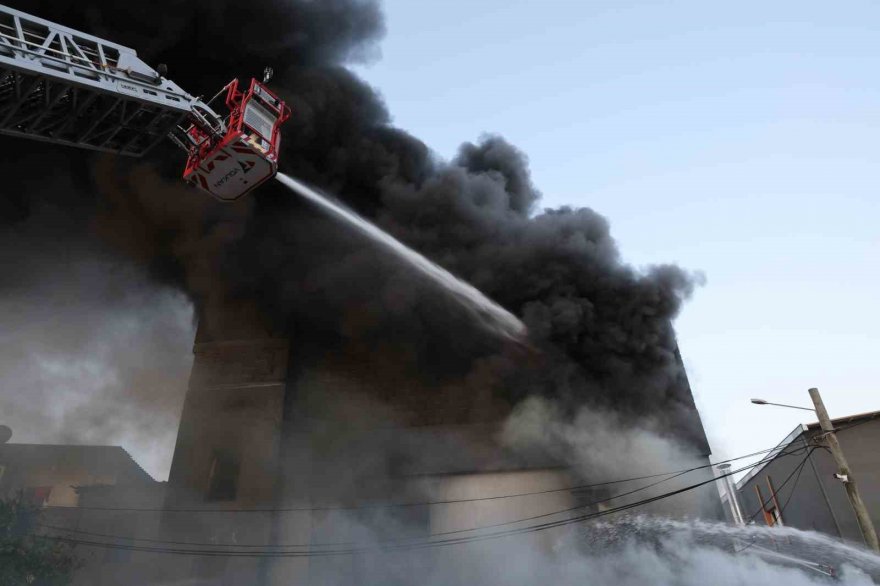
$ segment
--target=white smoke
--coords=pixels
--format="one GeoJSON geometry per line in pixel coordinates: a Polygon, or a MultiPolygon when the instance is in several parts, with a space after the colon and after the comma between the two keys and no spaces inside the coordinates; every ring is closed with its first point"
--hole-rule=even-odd
{"type": "Polygon", "coordinates": [[[7,251],[26,250],[17,263],[12,252],[0,255],[0,267],[14,278],[4,284],[0,298],[0,423],[11,426],[15,443],[37,443],[121,445],[154,477],[166,477],[192,359],[191,347],[194,335],[193,309],[186,297],[173,290],[154,285],[140,269],[94,254],[53,249],[47,245],[42,251],[24,246],[6,247],[7,251]]]}
{"type": "Polygon", "coordinates": [[[566,416],[557,403],[540,397],[531,397],[518,404],[506,422],[502,439],[510,447],[521,452],[540,450],[565,462],[583,477],[593,479],[615,479],[687,468],[701,463],[694,452],[662,433],[661,423],[648,418],[641,418],[638,427],[627,421],[618,413],[583,406],[571,416],[566,416]]]}
{"type": "MultiPolygon", "coordinates": [[[[869,586],[880,576],[880,558],[871,553],[842,543],[825,535],[788,528],[735,528],[724,524],[639,516],[576,527],[545,541],[542,534],[519,535],[496,540],[425,549],[314,558],[309,560],[309,584],[407,585],[432,586],[536,586],[547,584],[562,586],[807,586],[833,583],[851,586],[869,586]]],[[[370,529],[357,528],[361,537],[372,534],[370,529]]]]}

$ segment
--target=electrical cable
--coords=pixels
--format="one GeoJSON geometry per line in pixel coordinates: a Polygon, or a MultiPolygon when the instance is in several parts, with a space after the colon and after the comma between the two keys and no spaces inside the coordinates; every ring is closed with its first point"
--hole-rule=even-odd
{"type": "MultiPolygon", "coordinates": [[[[821,448],[828,449],[824,446],[812,446],[811,450],[800,464],[786,479],[776,492],[777,494],[781,492],[788,480],[796,473],[794,483],[788,496],[780,509],[780,516],[783,516],[786,508],[791,499],[798,484],[802,471],[806,464],[810,455],[817,449],[821,448]]],[[[835,430],[836,434],[876,420],[879,415],[875,415],[861,421],[844,426],[835,430]]],[[[759,509],[749,517],[747,524],[752,522],[755,518],[766,506],[772,500],[773,494],[768,499],[761,504],[759,509]]],[[[757,538],[741,549],[735,552],[740,553],[748,549],[757,543],[757,538]]]]}
{"type": "MultiPolygon", "coordinates": [[[[59,541],[77,545],[83,545],[143,552],[185,555],[236,557],[319,557],[333,555],[345,555],[381,551],[391,551],[405,549],[417,549],[475,542],[540,531],[572,524],[616,513],[654,502],[692,490],[710,483],[716,482],[717,478],[712,478],[707,480],[673,491],[617,507],[561,520],[547,522],[536,525],[475,536],[463,536],[440,540],[434,539],[438,534],[427,540],[413,541],[386,541],[370,547],[297,551],[239,551],[193,550],[114,544],[57,537],[49,537],[59,541]]],[[[723,477],[738,473],[754,466],[750,465],[721,475],[723,477]]],[[[471,531],[487,528],[482,526],[471,531]]]]}
{"type": "Polygon", "coordinates": [[[264,513],[287,512],[304,512],[358,510],[363,509],[429,506],[493,500],[562,492],[573,492],[616,484],[682,474],[769,453],[780,448],[779,446],[718,462],[675,471],[652,474],[648,475],[554,489],[485,497],[404,503],[380,503],[361,505],[313,507],[261,508],[158,508],[107,507],[93,506],[46,506],[47,509],[65,509],[138,512],[187,513],[264,513]]]}
{"type": "Polygon", "coordinates": [[[792,497],[797,486],[802,472],[809,456],[812,452],[810,452],[807,456],[801,463],[799,467],[796,475],[790,492],[786,500],[782,505],[780,509],[780,516],[784,519],[783,515],[786,508],[792,497]]]}
{"type": "MultiPolygon", "coordinates": [[[[199,542],[179,542],[141,538],[130,538],[117,535],[97,533],[42,524],[38,525],[45,528],[95,536],[122,539],[134,541],[155,542],[167,544],[182,545],[193,545],[223,547],[271,547],[275,548],[338,545],[350,545],[355,542],[334,542],[290,544],[242,544],[199,542]]],[[[477,531],[483,529],[518,523],[559,514],[593,505],[599,504],[639,492],[680,476],[688,472],[680,472],[674,476],[654,482],[630,491],[603,500],[587,503],[570,508],[525,518],[469,529],[463,529],[433,534],[435,535],[443,535],[477,531]]]]}
{"type": "MultiPolygon", "coordinates": [[[[813,451],[819,448],[813,446],[798,466],[796,466],[776,491],[760,504],[760,508],[748,518],[747,524],[752,522],[759,513],[766,510],[766,505],[772,500],[774,496],[780,493],[791,478],[795,475],[795,481],[789,494],[785,502],[780,509],[780,517],[782,517],[786,508],[792,497],[797,486],[801,473],[813,451]]],[[[741,549],[735,552],[740,553],[757,544],[757,537],[753,541],[741,549]]]]}
{"type": "MultiPolygon", "coordinates": [[[[797,473],[794,484],[785,504],[779,509],[782,514],[784,510],[791,498],[800,476],[801,472],[807,461],[806,457],[798,468],[791,473],[776,492],[776,494],[779,494],[787,481],[791,478],[792,474],[797,473]]],[[[875,415],[856,423],[852,423],[848,425],[835,430],[836,434],[876,420],[880,415],[875,415]]],[[[761,504],[759,509],[749,517],[747,524],[753,521],[757,515],[761,512],[772,499],[772,494],[768,499],[761,504]]],[[[807,458],[817,449],[827,449],[827,446],[819,446],[813,445],[811,448],[807,458]]]]}
{"type": "Polygon", "coordinates": [[[773,493],[765,500],[759,503],[759,508],[747,519],[746,524],[751,523],[761,511],[766,511],[766,505],[772,501],[773,497],[781,493],[782,490],[790,479],[797,473],[799,477],[800,471],[805,465],[809,456],[819,447],[815,446],[812,446],[808,454],[799,465],[795,467],[792,471],[786,478],[777,490],[773,493]]]}
{"type": "MultiPolygon", "coordinates": [[[[272,547],[276,548],[293,547],[305,547],[319,545],[350,545],[352,542],[338,542],[298,544],[249,544],[160,540],[144,538],[136,538],[111,534],[92,532],[71,528],[67,528],[44,524],[37,524],[44,528],[99,537],[121,539],[129,541],[139,541],[179,545],[193,545],[215,547],[272,547]]],[[[663,475],[675,474],[669,477],[624,493],[618,494],[608,499],[582,504],[571,508],[535,516],[473,529],[467,529],[435,534],[438,535],[458,533],[518,523],[563,513],[589,506],[601,504],[609,500],[618,499],[652,487],[690,472],[705,467],[702,466],[673,473],[667,473],[663,475]]],[[[751,454],[728,460],[730,461],[750,457],[756,454],[751,454]]],[[[798,448],[798,450],[783,454],[783,456],[793,454],[806,448],[798,448]]],[[[763,463],[767,457],[766,458],[747,467],[753,467],[763,463]]],[[[468,499],[462,502],[480,501],[485,499],[468,499]]],[[[498,497],[486,497],[485,500],[490,500],[498,497]]],[[[602,483],[594,486],[601,486],[610,483],[602,483]]],[[[527,494],[541,494],[548,491],[527,494]]],[[[774,458],[780,455],[775,453],[774,458]]]]}
{"type": "MultiPolygon", "coordinates": [[[[629,509],[682,493],[715,481],[714,478],[674,491],[599,512],[536,525],[482,535],[459,536],[437,541],[436,537],[484,530],[489,528],[513,524],[564,513],[616,499],[671,479],[662,480],[629,492],[602,500],[547,514],[464,530],[452,531],[434,534],[430,539],[415,543],[397,542],[385,542],[385,548],[414,547],[427,547],[467,542],[513,535],[556,527],[629,509]]],[[[327,545],[353,545],[349,543],[319,544],[298,544],[294,547],[308,547],[313,549],[304,551],[251,551],[217,550],[190,550],[97,542],[54,536],[49,537],[72,544],[161,553],[173,553],[187,555],[218,555],[255,557],[272,556],[335,555],[362,552],[363,548],[342,550],[338,549],[315,550],[314,546],[327,545]]],[[[758,462],[727,473],[720,477],[734,474],[763,463],[758,462]]],[[[180,543],[152,541],[175,545],[180,543]]],[[[243,546],[239,544],[230,544],[226,547],[243,546]]],[[[216,547],[219,544],[204,544],[216,547]]],[[[273,547],[266,544],[260,547],[273,547]]],[[[682,471],[680,475],[689,471],[682,471]]]]}

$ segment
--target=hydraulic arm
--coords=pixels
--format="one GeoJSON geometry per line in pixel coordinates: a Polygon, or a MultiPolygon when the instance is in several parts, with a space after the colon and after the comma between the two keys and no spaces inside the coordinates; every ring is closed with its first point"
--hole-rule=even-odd
{"type": "Polygon", "coordinates": [[[253,79],[248,92],[238,92],[236,79],[227,86],[229,114],[222,118],[210,106],[164,77],[161,65],[159,72],[140,60],[133,49],[0,5],[0,133],[131,156],[142,156],[167,136],[188,153],[184,179],[224,201],[236,199],[277,173],[279,126],[289,115],[289,108],[262,84],[253,79]]]}

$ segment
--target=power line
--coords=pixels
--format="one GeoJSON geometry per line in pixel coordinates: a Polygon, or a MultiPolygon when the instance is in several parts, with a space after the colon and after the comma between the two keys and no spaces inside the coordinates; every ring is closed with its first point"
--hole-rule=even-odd
{"type": "MultiPolygon", "coordinates": [[[[807,462],[809,457],[818,447],[814,446],[808,449],[809,451],[803,460],[796,466],[779,487],[767,499],[762,501],[759,498],[759,508],[748,518],[747,523],[754,521],[754,520],[761,511],[766,511],[766,505],[770,503],[776,495],[780,494],[782,490],[791,478],[797,473],[798,477],[800,476],[800,472],[807,462]]],[[[786,503],[791,499],[791,493],[786,503]]],[[[792,493],[793,495],[794,486],[792,487],[792,493]]],[[[807,450],[805,446],[802,450],[807,450]]]]}
{"type": "MultiPolygon", "coordinates": [[[[779,494],[792,477],[796,472],[795,481],[789,494],[785,502],[780,509],[780,517],[782,518],[785,510],[793,495],[798,483],[801,473],[813,451],[819,448],[813,446],[798,466],[795,467],[789,475],[783,482],[775,493],[770,495],[767,500],[762,502],[759,509],[748,518],[751,523],[760,512],[765,510],[766,505],[772,500],[775,494],[779,494]]],[[[740,553],[757,544],[757,537],[747,545],[741,549],[735,552],[740,553]]]]}
{"type": "MultiPolygon", "coordinates": [[[[352,542],[301,543],[295,544],[252,544],[220,543],[185,541],[174,541],[144,538],[139,538],[110,534],[85,531],[80,529],[60,527],[46,524],[37,524],[44,528],[82,534],[94,537],[100,537],[176,545],[191,545],[215,547],[271,547],[275,548],[321,546],[330,545],[351,545],[352,542]]],[[[642,491],[696,470],[707,467],[701,466],[680,471],[676,473],[667,473],[661,474],[669,477],[606,499],[583,504],[570,508],[525,518],[499,523],[478,528],[458,530],[434,534],[439,535],[455,534],[500,526],[509,525],[568,512],[590,506],[601,504],[610,500],[617,499],[642,491]]],[[[751,457],[762,452],[758,452],[727,460],[731,461],[751,457]]],[[[460,502],[469,502],[483,500],[490,500],[497,497],[487,497],[483,499],[468,499],[460,502]]],[[[769,456],[765,458],[747,467],[756,466],[764,462],[769,456]]],[[[612,481],[589,486],[601,486],[614,483],[612,481]]],[[[555,490],[529,494],[540,494],[548,492],[559,492],[555,490]]],[[[660,474],[642,478],[654,478],[660,474]]],[[[790,452],[782,455],[789,455],[795,452],[790,452]]],[[[776,453],[773,457],[780,456],[776,453]]],[[[797,448],[801,451],[805,448],[797,448]]]]}
{"type": "MultiPolygon", "coordinates": [[[[716,482],[718,478],[712,478],[680,489],[607,510],[591,513],[557,521],[552,521],[532,526],[484,535],[455,538],[446,540],[425,542],[418,547],[425,547],[463,543],[468,543],[513,535],[535,532],[568,525],[624,511],[678,495],[708,484],[716,482]]],[[[721,478],[738,473],[755,466],[751,464],[724,474],[719,477],[721,478]]]]}
{"type": "MultiPolygon", "coordinates": [[[[876,414],[856,423],[850,423],[850,424],[835,430],[838,433],[845,431],[876,420],[880,418],[880,414],[876,414]]],[[[784,446],[776,446],[776,448],[762,451],[771,452],[774,450],[780,450],[776,455],[780,455],[784,449],[791,445],[795,441],[793,440],[784,446]]],[[[826,445],[822,444],[814,444],[813,449],[822,449],[830,453],[830,451],[826,445]]],[[[769,462],[773,460],[773,456],[768,456],[764,461],[769,462]]],[[[805,430],[802,435],[806,435],[808,430],[805,430]]],[[[821,437],[825,434],[817,434],[821,437]]],[[[726,462],[720,462],[716,464],[721,464],[726,462]]]]}
{"type": "MultiPolygon", "coordinates": [[[[796,489],[803,470],[812,452],[811,450],[804,459],[799,466],[790,492],[786,500],[782,505],[780,511],[780,515],[784,520],[784,513],[796,489]]],[[[804,560],[802,562],[814,567],[813,569],[830,576],[834,576],[834,568],[823,564],[819,564],[804,560]]],[[[751,544],[739,552],[740,553],[757,542],[757,537],[751,544]]]]}
{"type": "MultiPolygon", "coordinates": [[[[782,516],[790,501],[798,484],[803,469],[813,451],[817,449],[824,448],[824,446],[812,446],[808,454],[783,482],[774,494],[779,494],[793,475],[795,479],[786,501],[780,506],[780,516],[782,516]]],[[[837,433],[857,427],[866,423],[877,421],[878,415],[874,415],[856,423],[851,423],[838,429],[837,433]]],[[[751,523],[760,512],[766,510],[766,506],[772,499],[774,495],[772,493],[765,501],[761,502],[759,507],[749,518],[747,522],[751,523]]],[[[757,544],[757,537],[747,545],[736,552],[740,553],[757,544]]]]}
{"type": "MultiPolygon", "coordinates": [[[[286,544],[246,544],[195,542],[182,542],[132,537],[83,531],[76,529],[64,528],[47,525],[41,525],[46,528],[78,533],[98,537],[121,539],[128,541],[139,541],[177,545],[194,545],[214,547],[272,547],[276,548],[295,547],[331,546],[352,545],[354,542],[337,542],[286,544]]],[[[556,515],[618,499],[652,487],[704,466],[679,472],[669,478],[658,481],[612,497],[545,514],[469,529],[464,529],[433,534],[436,535],[447,535],[478,531],[484,529],[515,524],[556,515]]],[[[766,460],[761,460],[732,473],[735,473],[761,464],[766,460]]],[[[781,454],[782,456],[790,455],[796,452],[801,452],[806,448],[799,448],[794,451],[781,454]]],[[[750,457],[756,454],[750,454],[729,460],[730,461],[750,457]]],[[[772,457],[778,457],[780,454],[776,454],[772,457]]]]}
{"type": "MultiPolygon", "coordinates": [[[[88,545],[112,549],[181,555],[240,557],[320,557],[334,555],[346,555],[386,550],[418,549],[476,542],[535,532],[568,525],[624,511],[686,492],[716,481],[716,477],[673,491],[618,507],[561,520],[547,522],[526,527],[480,535],[455,537],[441,540],[433,539],[414,541],[392,541],[378,542],[376,546],[345,549],[331,549],[304,551],[237,551],[160,548],[142,546],[114,544],[57,537],[51,538],[76,545],[88,545]]],[[[751,465],[723,474],[722,477],[738,473],[751,467],[751,465]]],[[[487,527],[481,527],[469,531],[476,531],[487,527]]]]}
{"type": "MultiPolygon", "coordinates": [[[[471,533],[495,527],[520,523],[538,518],[556,515],[620,498],[670,480],[674,477],[709,466],[700,466],[678,472],[673,476],[631,491],[602,500],[559,511],[492,525],[435,534],[427,540],[405,542],[397,541],[379,542],[383,549],[419,548],[432,547],[493,539],[554,528],[627,510],[686,492],[716,481],[715,478],[656,496],[602,511],[535,525],[481,535],[469,535],[437,540],[437,536],[471,533]]],[[[243,557],[293,557],[339,555],[375,551],[376,547],[366,548],[334,549],[295,551],[249,551],[181,549],[119,544],[83,540],[54,536],[49,537],[72,544],[106,548],[183,555],[243,557]]],[[[778,457],[805,451],[806,446],[790,452],[779,452],[777,447],[728,460],[732,461],[768,452],[777,452],[757,462],[719,476],[719,478],[733,475],[778,457]]],[[[796,481],[782,509],[788,505],[808,457],[817,447],[812,447],[807,455],[785,480],[775,494],[779,494],[796,473],[796,481]]],[[[664,473],[643,477],[548,491],[540,491],[536,494],[611,484],[633,480],[669,475],[674,473],[664,473]]],[[[261,545],[256,547],[308,547],[332,545],[336,546],[349,545],[353,543],[320,544],[312,543],[283,546],[261,545]]],[[[215,547],[247,547],[242,544],[203,544],[215,547]]],[[[182,543],[157,540],[150,540],[158,543],[194,545],[193,543],[182,543]]],[[[118,536],[106,536],[134,541],[147,540],[118,536]]],[[[762,508],[771,501],[772,497],[762,503],[762,508]]],[[[759,513],[760,509],[750,516],[750,521],[759,513]]],[[[486,499],[465,499],[469,501],[486,499]]]]}
{"type": "MultiPolygon", "coordinates": [[[[398,542],[385,542],[385,548],[398,548],[429,547],[490,539],[552,528],[626,510],[685,492],[716,481],[714,478],[674,491],[611,509],[568,519],[553,521],[536,525],[482,535],[473,535],[454,537],[438,541],[435,537],[475,532],[495,527],[513,524],[564,513],[620,498],[671,479],[662,480],[629,492],[591,503],[584,504],[568,509],[502,523],[463,530],[452,531],[434,534],[430,539],[414,543],[398,542]]],[[[365,548],[294,551],[251,551],[182,549],[108,543],[53,536],[54,539],[73,544],[138,551],[187,555],[225,555],[235,557],[244,557],[334,555],[363,552],[365,548]]],[[[357,545],[350,543],[322,544],[312,543],[273,547],[307,547],[332,545],[340,546],[357,545]]],[[[727,473],[720,477],[738,473],[761,463],[761,461],[727,473]]],[[[163,542],[159,540],[151,540],[157,542],[172,545],[196,545],[191,543],[163,542]]],[[[238,544],[229,544],[228,547],[236,546],[243,547],[238,544]]],[[[202,544],[216,547],[220,544],[202,544]]],[[[260,547],[272,547],[264,544],[260,547]]],[[[680,475],[688,472],[683,470],[680,475]]]]}
{"type": "Polygon", "coordinates": [[[792,487],[786,500],[782,505],[780,509],[780,515],[784,520],[784,512],[794,493],[796,489],[802,472],[806,464],[809,457],[812,452],[809,452],[799,466],[792,487]]]}
{"type": "MultiPolygon", "coordinates": [[[[650,484],[639,489],[619,494],[609,498],[591,502],[555,512],[520,519],[503,523],[493,524],[470,530],[460,530],[434,534],[435,535],[444,535],[479,530],[518,523],[556,515],[611,501],[634,493],[673,478],[650,484]]],[[[666,493],[627,505],[623,505],[611,511],[624,510],[666,498],[706,484],[713,483],[721,478],[741,472],[763,463],[763,459],[757,462],[729,472],[689,487],[666,493]]],[[[804,448],[799,448],[783,455],[792,455],[796,452],[803,452],[804,448]]],[[[557,521],[546,524],[560,523],[557,521]]],[[[684,473],[675,475],[680,476],[684,473]]]]}
{"type": "MultiPolygon", "coordinates": [[[[790,500],[797,485],[801,472],[807,461],[807,459],[816,449],[827,449],[827,447],[822,445],[812,445],[806,458],[793,470],[775,493],[776,494],[781,493],[782,489],[791,477],[796,473],[797,475],[795,482],[785,504],[780,508],[780,512],[784,512],[784,510],[790,500]]],[[[877,420],[878,415],[874,415],[856,423],[852,423],[836,430],[839,433],[846,430],[852,429],[864,424],[877,420]]],[[[760,508],[748,518],[748,522],[752,522],[761,510],[766,510],[766,505],[774,498],[772,493],[768,499],[760,503],[760,508]]],[[[767,461],[772,461],[773,458],[767,458],[767,461]]]]}
{"type": "MultiPolygon", "coordinates": [[[[143,538],[135,538],[109,534],[105,534],[42,524],[37,524],[44,528],[66,531],[98,537],[103,537],[139,541],[160,543],[172,545],[193,545],[219,547],[271,547],[276,548],[322,546],[352,545],[356,542],[328,542],[289,544],[243,544],[178,541],[172,541],[143,538]]],[[[514,524],[555,515],[590,506],[599,504],[639,492],[680,476],[688,472],[680,472],[668,478],[660,480],[638,488],[606,499],[580,505],[570,508],[525,518],[474,528],[435,533],[434,535],[446,535],[477,531],[484,529],[514,524]]]]}
{"type": "Polygon", "coordinates": [[[309,512],[345,510],[376,509],[438,505],[485,501],[562,492],[574,492],[611,485],[642,480],[647,480],[664,476],[674,476],[768,453],[778,449],[778,446],[712,464],[702,465],[686,469],[602,482],[554,489],[485,497],[402,503],[380,503],[361,505],[313,507],[257,508],[162,508],[158,507],[150,508],[83,506],[47,506],[46,509],[66,509],[134,512],[191,513],[264,513],[287,512],[309,512]]]}
{"type": "MultiPolygon", "coordinates": [[[[328,542],[289,544],[245,544],[175,541],[126,537],[117,535],[97,533],[42,524],[38,524],[42,527],[100,537],[104,537],[120,539],[178,545],[193,545],[219,547],[271,547],[276,548],[352,545],[356,542],[328,542]]],[[[583,504],[570,508],[525,518],[468,529],[462,529],[437,533],[432,535],[447,535],[477,531],[484,529],[520,523],[534,519],[543,518],[602,503],[636,493],[658,485],[662,483],[680,476],[688,472],[680,472],[671,477],[654,482],[636,489],[601,500],[583,504]]]]}
{"type": "MultiPolygon", "coordinates": [[[[614,496],[609,498],[569,508],[515,520],[469,529],[460,529],[438,533],[433,535],[448,535],[469,532],[515,524],[569,512],[578,509],[603,503],[608,501],[637,493],[683,475],[688,471],[684,471],[669,477],[614,496]]],[[[225,544],[221,543],[193,542],[178,542],[149,539],[128,538],[116,535],[93,533],[76,529],[68,529],[56,527],[49,525],[40,525],[46,528],[67,531],[100,537],[114,537],[118,539],[129,539],[133,541],[151,541],[161,543],[180,545],[202,545],[218,547],[274,547],[278,548],[291,547],[307,547],[317,545],[323,546],[328,545],[353,545],[355,542],[339,542],[276,544],[266,544],[250,545],[233,543],[225,544]]]]}

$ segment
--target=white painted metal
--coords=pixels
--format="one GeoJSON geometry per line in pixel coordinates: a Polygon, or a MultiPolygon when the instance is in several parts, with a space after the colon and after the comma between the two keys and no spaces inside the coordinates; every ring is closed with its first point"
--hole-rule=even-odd
{"type": "Polygon", "coordinates": [[[139,59],[133,49],[0,5],[0,133],[136,156],[144,154],[197,107],[214,114],[201,100],[192,96],[139,59]]]}

